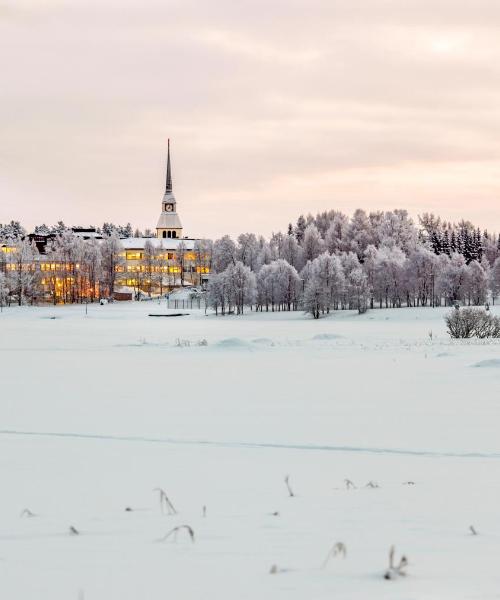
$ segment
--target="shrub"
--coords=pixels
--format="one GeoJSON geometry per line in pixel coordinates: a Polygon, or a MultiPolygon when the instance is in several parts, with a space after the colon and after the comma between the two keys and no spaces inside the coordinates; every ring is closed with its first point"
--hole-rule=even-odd
{"type": "Polygon", "coordinates": [[[474,308],[464,308],[454,310],[445,316],[448,334],[453,338],[469,338],[473,337],[484,338],[500,338],[500,318],[482,309],[474,308]]]}

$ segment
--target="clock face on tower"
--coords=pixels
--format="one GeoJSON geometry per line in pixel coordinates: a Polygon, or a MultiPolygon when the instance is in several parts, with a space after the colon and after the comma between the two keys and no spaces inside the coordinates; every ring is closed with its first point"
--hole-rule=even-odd
{"type": "Polygon", "coordinates": [[[165,208],[167,212],[172,212],[173,210],[173,205],[171,204],[167,204],[166,203],[165,208]]]}

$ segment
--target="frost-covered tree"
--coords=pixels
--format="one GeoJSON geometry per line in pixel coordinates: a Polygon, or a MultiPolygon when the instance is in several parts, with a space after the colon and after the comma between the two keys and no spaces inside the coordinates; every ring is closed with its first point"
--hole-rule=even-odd
{"type": "Polygon", "coordinates": [[[301,291],[301,280],[295,268],[283,259],[279,259],[269,264],[262,267],[258,273],[256,278],[257,288],[257,305],[261,310],[265,307],[266,311],[270,310],[290,310],[297,307],[299,298],[301,291]]]}
{"type": "Polygon", "coordinates": [[[226,313],[226,307],[228,306],[227,281],[225,273],[217,273],[212,276],[209,282],[207,300],[209,305],[215,312],[217,316],[220,310],[223,315],[226,313]]]}
{"type": "Polygon", "coordinates": [[[434,306],[435,298],[435,285],[439,261],[435,253],[423,246],[418,246],[408,256],[405,267],[408,297],[407,302],[408,306],[412,303],[417,306],[426,306],[429,302],[434,306]]]}
{"type": "Polygon", "coordinates": [[[302,245],[304,256],[304,260],[313,260],[320,255],[323,249],[323,241],[317,228],[314,224],[309,224],[306,228],[304,234],[302,245]]]}
{"type": "Polygon", "coordinates": [[[303,299],[303,307],[306,313],[310,314],[317,320],[324,311],[325,313],[328,302],[327,294],[325,289],[317,278],[311,277],[306,284],[305,287],[303,299]]]}
{"type": "Polygon", "coordinates": [[[500,258],[499,256],[494,262],[489,273],[489,284],[491,292],[493,303],[495,303],[496,298],[500,295],[500,258]]]}
{"type": "Polygon", "coordinates": [[[255,274],[250,269],[238,260],[234,265],[229,265],[225,272],[231,304],[236,308],[237,314],[243,314],[245,305],[251,305],[255,302],[257,290],[255,274]]]}
{"type": "Polygon", "coordinates": [[[347,216],[342,213],[336,213],[330,223],[325,235],[325,245],[326,249],[330,254],[339,253],[347,248],[347,238],[349,223],[347,216]]]}
{"type": "Polygon", "coordinates": [[[291,265],[298,271],[303,267],[304,261],[304,253],[302,249],[298,243],[296,237],[292,235],[286,235],[283,240],[282,249],[282,258],[288,262],[291,265]]]}
{"type": "Polygon", "coordinates": [[[7,283],[7,279],[4,273],[0,271],[0,311],[2,311],[4,306],[6,305],[9,293],[9,289],[7,283]]]}
{"type": "Polygon", "coordinates": [[[26,230],[22,226],[19,221],[12,220],[7,224],[0,224],[0,240],[13,240],[20,239],[26,235],[26,230]]]}
{"type": "Polygon", "coordinates": [[[200,239],[195,241],[193,251],[195,258],[195,266],[198,276],[198,282],[201,286],[203,275],[211,272],[213,251],[213,242],[208,239],[200,239]]]}
{"type": "Polygon", "coordinates": [[[7,272],[7,278],[6,285],[15,297],[19,306],[36,298],[38,278],[38,272],[36,268],[35,261],[36,250],[26,237],[24,240],[18,238],[13,245],[13,251],[9,255],[9,269],[7,272]]]}
{"type": "Polygon", "coordinates": [[[482,265],[476,260],[472,260],[467,267],[464,287],[469,306],[471,304],[477,306],[486,302],[488,290],[488,273],[482,265]]]}
{"type": "Polygon", "coordinates": [[[258,260],[260,249],[257,238],[254,233],[245,233],[239,235],[237,241],[238,243],[236,251],[236,259],[241,262],[255,272],[258,268],[258,260]]]}
{"type": "Polygon", "coordinates": [[[93,239],[83,240],[82,248],[81,269],[85,277],[86,283],[85,297],[92,302],[97,299],[98,285],[101,272],[101,251],[97,240],[93,239]]]}
{"type": "Polygon", "coordinates": [[[312,262],[312,276],[325,291],[325,295],[323,299],[324,305],[321,309],[329,312],[331,308],[337,309],[343,296],[345,287],[345,279],[343,269],[339,257],[328,254],[328,252],[324,252],[312,262]]]}
{"type": "Polygon", "coordinates": [[[227,267],[231,264],[235,265],[237,258],[236,245],[228,235],[226,235],[215,241],[213,246],[212,265],[213,271],[216,273],[220,273],[226,270],[227,267]]]}
{"type": "Polygon", "coordinates": [[[376,251],[375,262],[374,295],[381,308],[384,301],[386,309],[390,305],[393,307],[401,307],[404,289],[403,284],[405,260],[405,256],[402,250],[396,246],[389,246],[383,245],[376,251]]]}
{"type": "Polygon", "coordinates": [[[446,304],[450,305],[457,301],[463,301],[464,297],[466,279],[467,275],[467,266],[464,256],[455,252],[448,259],[445,255],[441,255],[443,258],[439,265],[439,272],[436,283],[437,288],[439,292],[445,299],[446,304]]]}
{"type": "Polygon", "coordinates": [[[117,272],[118,268],[122,266],[124,261],[123,256],[123,247],[117,234],[113,232],[111,235],[103,237],[101,244],[102,286],[107,292],[109,296],[112,296],[114,291],[117,272]]]}
{"type": "Polygon", "coordinates": [[[220,310],[223,315],[230,311],[234,308],[238,314],[243,314],[245,305],[252,305],[255,301],[257,292],[256,279],[255,275],[249,268],[239,261],[234,264],[229,264],[226,270],[213,276],[210,281],[208,292],[208,303],[215,310],[217,315],[220,310]]]}
{"type": "Polygon", "coordinates": [[[355,252],[359,259],[362,259],[364,253],[369,244],[373,243],[373,232],[371,224],[366,212],[358,208],[354,213],[349,225],[347,232],[347,246],[351,252],[355,252]]]}

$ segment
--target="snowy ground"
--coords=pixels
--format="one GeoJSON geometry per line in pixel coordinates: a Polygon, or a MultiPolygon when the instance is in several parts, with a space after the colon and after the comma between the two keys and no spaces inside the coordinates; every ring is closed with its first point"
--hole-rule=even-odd
{"type": "Polygon", "coordinates": [[[216,318],[194,310],[180,318],[148,318],[148,312],[164,312],[164,307],[150,302],[102,306],[74,307],[6,309],[0,316],[0,480],[0,598],[22,600],[47,599],[124,600],[157,598],[280,599],[382,598],[387,599],[500,598],[499,558],[500,554],[500,343],[479,341],[453,342],[446,337],[442,309],[375,310],[361,316],[348,312],[313,322],[299,313],[216,318]],[[408,577],[389,582],[383,579],[390,544],[409,557],[408,577]],[[196,543],[180,534],[177,541],[156,541],[175,526],[186,523],[194,527],[196,543]],[[163,487],[180,514],[162,516],[154,487],[163,487]],[[320,568],[331,546],[341,540],[347,547],[347,558],[333,558],[324,569],[320,568]],[[296,496],[289,498],[283,478],[287,473],[296,496]],[[358,488],[346,490],[344,478],[352,480],[358,488]],[[71,525],[81,533],[75,537],[67,532],[71,525]],[[36,517],[19,516],[28,507],[36,517]],[[381,487],[365,488],[372,479],[381,487]],[[268,574],[274,563],[280,572],[268,574]]]}

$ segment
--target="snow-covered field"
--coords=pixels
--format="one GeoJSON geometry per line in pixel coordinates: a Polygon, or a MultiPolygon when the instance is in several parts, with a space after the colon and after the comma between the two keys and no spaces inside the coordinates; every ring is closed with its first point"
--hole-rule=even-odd
{"type": "Polygon", "coordinates": [[[164,307],[150,302],[101,306],[80,307],[10,308],[0,314],[0,429],[0,598],[12,600],[124,600],[157,598],[196,599],[423,599],[500,598],[500,343],[448,340],[443,321],[444,309],[374,310],[362,316],[346,311],[315,322],[300,313],[263,314],[218,318],[195,311],[180,318],[148,318],[148,312],[164,312],[164,307]],[[390,545],[409,557],[408,575],[389,582],[383,579],[390,545]],[[170,516],[161,513],[156,487],[163,487],[179,514],[170,516]],[[176,541],[159,539],[180,523],[190,525],[196,534],[194,544],[182,530],[176,541]],[[335,557],[322,569],[328,550],[338,541],[347,545],[347,558],[335,557]],[[295,496],[289,497],[283,478],[288,474],[295,496]],[[352,480],[357,488],[346,490],[345,478],[352,480]],[[20,515],[27,507],[35,516],[20,515]],[[71,525],[81,534],[68,534],[71,525]],[[364,487],[371,480],[380,487],[364,487]]]}

